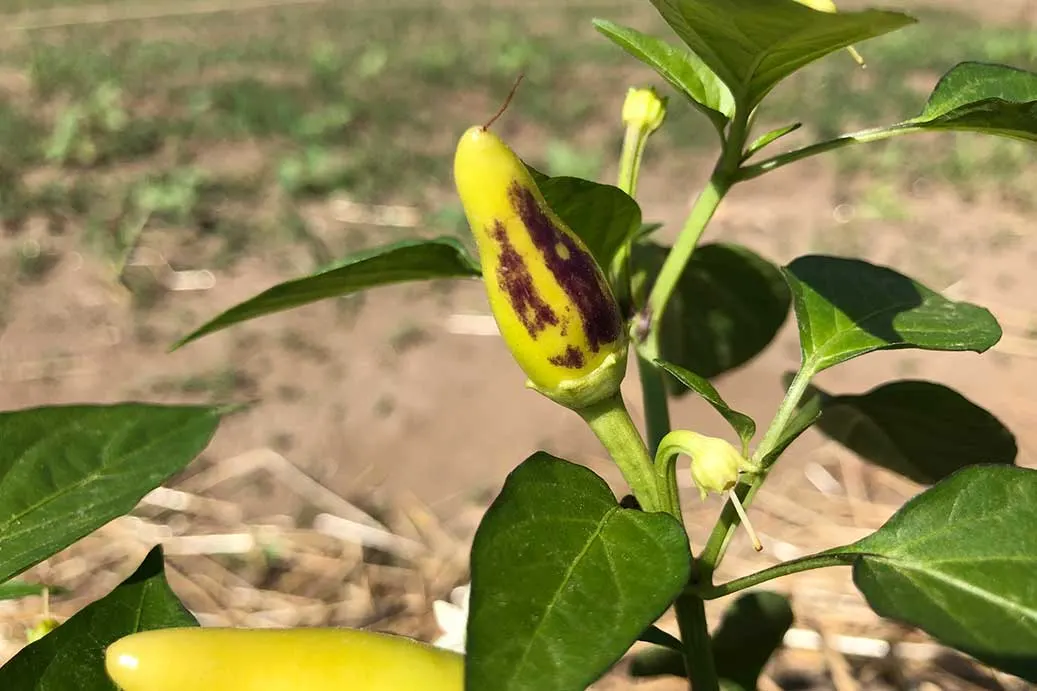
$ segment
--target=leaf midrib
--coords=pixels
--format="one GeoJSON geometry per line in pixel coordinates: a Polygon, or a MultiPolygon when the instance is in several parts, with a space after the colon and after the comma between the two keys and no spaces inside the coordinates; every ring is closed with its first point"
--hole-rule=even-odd
{"type": "Polygon", "coordinates": [[[511,676],[512,680],[516,677],[525,665],[534,644],[538,639],[541,630],[548,618],[549,613],[554,609],[566,585],[571,578],[574,572],[586,556],[591,546],[601,535],[608,520],[616,513],[622,509],[618,507],[610,507],[597,523],[593,532],[588,537],[582,549],[576,557],[570,564],[544,611],[544,615],[537,624],[532,633],[528,638],[514,672],[511,676]]]}

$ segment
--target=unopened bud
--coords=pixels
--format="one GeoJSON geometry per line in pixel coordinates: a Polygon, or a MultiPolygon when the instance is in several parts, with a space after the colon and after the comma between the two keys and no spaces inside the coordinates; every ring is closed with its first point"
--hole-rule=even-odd
{"type": "Polygon", "coordinates": [[[666,115],[666,99],[658,95],[652,87],[646,88],[629,88],[622,110],[622,121],[628,127],[634,127],[643,130],[645,134],[650,134],[660,127],[666,115]]]}

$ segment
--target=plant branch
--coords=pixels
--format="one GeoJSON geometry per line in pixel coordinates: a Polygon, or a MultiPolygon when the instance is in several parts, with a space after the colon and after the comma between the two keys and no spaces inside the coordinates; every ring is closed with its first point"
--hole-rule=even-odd
{"type": "Polygon", "coordinates": [[[650,512],[665,511],[653,473],[653,464],[641,435],[634,424],[622,399],[622,393],[618,393],[599,403],[577,411],[602,443],[620,469],[625,479],[644,510],[650,512]]]}
{"type": "Polygon", "coordinates": [[[805,571],[821,568],[850,565],[859,555],[855,553],[834,553],[830,551],[820,553],[785,562],[720,585],[690,585],[688,590],[704,600],[710,600],[725,596],[760,584],[781,577],[805,571]]]}
{"type": "MultiPolygon", "coordinates": [[[[648,454],[653,458],[661,440],[670,430],[671,425],[667,397],[663,375],[651,362],[638,355],[637,365],[642,391],[644,409],[648,454]]],[[[648,128],[632,124],[626,128],[619,166],[617,186],[632,198],[636,198],[636,193],[640,168],[648,138],[651,133],[648,128]]],[[[619,263],[621,280],[626,281],[630,271],[629,265],[630,245],[629,241],[620,249],[619,263]]]]}
{"type": "Polygon", "coordinates": [[[673,604],[684,649],[686,671],[691,687],[695,691],[719,691],[719,685],[712,648],[712,644],[706,620],[704,600],[700,596],[689,593],[682,593],[673,604]]]}
{"type": "Polygon", "coordinates": [[[664,373],[652,363],[638,354],[637,364],[643,396],[647,444],[649,454],[653,459],[662,439],[670,432],[671,423],[664,377],[664,373]]]}
{"type": "Polygon", "coordinates": [[[750,111],[740,104],[738,108],[719,160],[708,183],[697,199],[676,241],[668,255],[652,287],[646,308],[650,326],[648,337],[641,352],[649,361],[659,357],[659,333],[665,309],[708,224],[731,185],[736,181],[748,131],[750,111]]]}
{"type": "MultiPolygon", "coordinates": [[[[777,445],[785,429],[795,412],[798,404],[815,372],[815,366],[805,363],[798,371],[768,429],[753,456],[753,462],[761,465],[760,473],[753,475],[749,483],[739,484],[734,490],[744,508],[748,508],[770,471],[770,466],[763,467],[761,463],[777,445]]],[[[741,522],[733,503],[729,500],[725,505],[719,518],[710,535],[699,559],[699,563],[703,582],[710,583],[713,573],[720,562],[735,531],[741,522]]]]}
{"type": "Polygon", "coordinates": [[[794,162],[854,144],[874,142],[917,131],[921,131],[923,128],[907,125],[899,125],[891,127],[866,130],[809,145],[800,149],[775,156],[755,164],[743,166],[736,175],[735,181],[740,182],[750,180],[766,173],[794,162]]]}

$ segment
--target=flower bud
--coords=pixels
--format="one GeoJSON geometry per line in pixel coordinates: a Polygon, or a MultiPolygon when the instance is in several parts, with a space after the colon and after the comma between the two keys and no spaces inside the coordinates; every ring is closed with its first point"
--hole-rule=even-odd
{"type": "Polygon", "coordinates": [[[628,127],[635,127],[644,131],[646,135],[652,133],[660,127],[666,115],[666,99],[658,95],[653,88],[630,88],[623,105],[622,114],[622,123],[628,127]]]}
{"type": "Polygon", "coordinates": [[[720,493],[731,489],[737,483],[743,458],[733,446],[722,438],[702,437],[695,452],[691,454],[692,460],[690,469],[692,477],[703,499],[710,492],[720,493]]]}
{"type": "Polygon", "coordinates": [[[741,472],[757,472],[758,468],[725,440],[707,436],[686,430],[677,430],[669,433],[661,440],[657,454],[657,463],[663,458],[684,454],[691,458],[690,469],[693,481],[698,488],[703,499],[711,492],[723,493],[731,489],[737,484],[741,472]]]}
{"type": "Polygon", "coordinates": [[[527,376],[527,385],[562,405],[578,410],[615,395],[625,373],[627,342],[619,307],[602,271],[583,241],[550,209],[525,165],[500,139],[485,127],[475,126],[464,132],[455,151],[454,171],[456,187],[478,247],[489,304],[506,345],[527,376]]]}
{"type": "Polygon", "coordinates": [[[40,639],[55,629],[59,626],[59,622],[55,619],[51,617],[46,617],[36,625],[26,630],[26,642],[31,643],[40,639]]]}

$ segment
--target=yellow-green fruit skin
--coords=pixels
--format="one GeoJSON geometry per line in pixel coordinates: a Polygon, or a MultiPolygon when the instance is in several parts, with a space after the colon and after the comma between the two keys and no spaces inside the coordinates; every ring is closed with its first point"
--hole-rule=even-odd
{"type": "Polygon", "coordinates": [[[161,629],[132,634],[111,644],[106,651],[106,669],[109,676],[124,691],[346,691],[463,691],[463,656],[404,637],[344,628],[248,629],[196,628],[161,629]]]}
{"type": "Polygon", "coordinates": [[[587,405],[617,392],[625,368],[626,336],[619,308],[603,273],[584,243],[548,206],[525,165],[504,142],[486,128],[475,126],[465,132],[458,143],[454,163],[455,184],[478,247],[489,303],[503,338],[533,387],[573,408],[587,405]]]}

